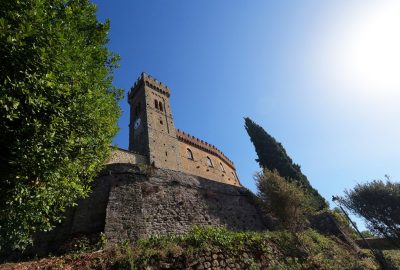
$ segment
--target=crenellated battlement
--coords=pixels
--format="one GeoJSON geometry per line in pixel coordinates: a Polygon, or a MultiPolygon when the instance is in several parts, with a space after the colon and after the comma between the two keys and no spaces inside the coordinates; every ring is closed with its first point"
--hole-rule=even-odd
{"type": "Polygon", "coordinates": [[[149,87],[159,93],[166,96],[166,97],[170,97],[170,91],[169,87],[150,75],[144,72],[141,73],[141,74],[135,82],[128,93],[128,99],[132,98],[141,87],[145,86],[149,87]]]}
{"type": "Polygon", "coordinates": [[[178,129],[177,130],[177,136],[178,140],[183,141],[198,148],[215,156],[216,156],[222,160],[234,170],[235,170],[234,162],[224,155],[224,153],[217,148],[215,146],[208,143],[207,142],[193,136],[178,129]]]}

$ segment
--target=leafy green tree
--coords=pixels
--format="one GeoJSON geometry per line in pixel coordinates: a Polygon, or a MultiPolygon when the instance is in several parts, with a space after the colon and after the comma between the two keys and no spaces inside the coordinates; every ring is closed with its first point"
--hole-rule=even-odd
{"type": "Polygon", "coordinates": [[[271,214],[280,221],[279,223],[283,229],[285,229],[296,232],[304,228],[307,223],[308,216],[312,213],[314,208],[312,199],[305,193],[303,189],[299,188],[295,182],[288,182],[285,178],[281,177],[277,171],[272,172],[266,169],[261,173],[256,174],[255,178],[258,189],[258,196],[262,202],[262,206],[265,208],[266,212],[271,214]]]}
{"type": "Polygon", "coordinates": [[[281,176],[292,182],[296,182],[300,186],[314,198],[316,209],[321,210],[328,207],[328,204],[324,198],[319,194],[317,190],[312,187],[307,178],[301,171],[300,166],[294,163],[290,157],[287,154],[282,144],[278,142],[260,126],[247,117],[245,120],[245,127],[255,148],[258,157],[257,161],[262,168],[272,171],[276,170],[279,174],[281,176]]]}
{"type": "Polygon", "coordinates": [[[88,195],[92,178],[96,175],[109,153],[109,146],[117,130],[117,122],[120,112],[118,101],[121,96],[121,90],[112,87],[112,76],[118,60],[106,47],[109,24],[97,22],[95,6],[88,0],[21,0],[19,1],[0,1],[0,211],[0,251],[27,247],[34,232],[50,230],[61,220],[66,207],[73,206],[78,199],[88,195]]]}
{"type": "Polygon", "coordinates": [[[347,208],[357,215],[362,217],[367,221],[367,226],[373,234],[383,236],[393,240],[394,243],[400,246],[400,183],[391,182],[391,181],[374,180],[374,181],[363,184],[357,184],[354,189],[345,191],[345,198],[341,200],[347,208]]]}

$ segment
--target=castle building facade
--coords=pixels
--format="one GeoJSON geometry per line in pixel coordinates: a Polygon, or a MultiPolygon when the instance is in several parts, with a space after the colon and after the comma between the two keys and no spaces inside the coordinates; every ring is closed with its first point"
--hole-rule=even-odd
{"type": "Polygon", "coordinates": [[[132,243],[152,235],[161,235],[169,233],[180,234],[187,232],[194,226],[206,226],[223,227],[239,231],[251,230],[256,231],[265,230],[268,226],[254,200],[254,196],[240,184],[233,162],[214,146],[175,128],[169,100],[170,96],[170,89],[150,76],[142,73],[127,95],[130,106],[129,150],[114,148],[106,165],[93,182],[90,196],[79,201],[77,207],[68,210],[62,223],[57,225],[55,229],[49,232],[39,233],[35,238],[32,254],[45,254],[62,251],[63,247],[68,247],[72,240],[83,236],[96,239],[99,233],[104,233],[110,246],[127,240],[132,243]]]}
{"type": "Polygon", "coordinates": [[[227,184],[239,186],[241,185],[236,173],[235,164],[218,149],[214,146],[208,143],[175,128],[170,103],[170,89],[162,83],[146,73],[142,73],[128,93],[128,101],[130,105],[129,146],[129,152],[121,150],[113,153],[112,163],[119,159],[127,159],[131,163],[145,163],[158,168],[168,169],[183,172],[227,184]]]}

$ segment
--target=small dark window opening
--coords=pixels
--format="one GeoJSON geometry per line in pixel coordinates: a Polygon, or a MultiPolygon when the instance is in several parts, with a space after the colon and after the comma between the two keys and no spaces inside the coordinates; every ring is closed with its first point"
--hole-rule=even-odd
{"type": "Polygon", "coordinates": [[[160,124],[163,125],[163,121],[161,120],[160,119],[160,124]]]}
{"type": "Polygon", "coordinates": [[[187,149],[187,158],[193,160],[194,158],[193,159],[193,154],[191,150],[188,148],[187,149]]]}
{"type": "Polygon", "coordinates": [[[158,102],[157,100],[154,100],[155,108],[158,109],[159,109],[158,102]]]}
{"type": "Polygon", "coordinates": [[[225,170],[223,165],[220,161],[220,167],[223,172],[225,172],[225,170]]]}
{"type": "Polygon", "coordinates": [[[211,158],[207,156],[207,163],[208,167],[213,167],[213,164],[211,158]]]}
{"type": "Polygon", "coordinates": [[[162,102],[159,102],[159,107],[160,111],[163,111],[163,107],[162,102]]]}
{"type": "Polygon", "coordinates": [[[166,156],[168,156],[167,150],[165,153],[166,156]]]}

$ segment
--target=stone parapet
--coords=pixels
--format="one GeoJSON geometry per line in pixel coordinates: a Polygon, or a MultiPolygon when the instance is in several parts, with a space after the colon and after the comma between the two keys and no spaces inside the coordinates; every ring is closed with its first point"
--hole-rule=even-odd
{"type": "Polygon", "coordinates": [[[119,148],[112,147],[112,150],[109,158],[106,164],[122,163],[133,164],[145,164],[147,163],[147,159],[145,156],[137,154],[137,153],[123,149],[119,148]]]}
{"type": "Polygon", "coordinates": [[[224,155],[222,151],[221,151],[213,145],[210,144],[206,142],[188,134],[178,129],[177,130],[177,137],[179,141],[182,141],[188,144],[198,148],[217,157],[222,160],[229,166],[234,170],[235,170],[235,168],[234,164],[229,158],[224,155]]]}

